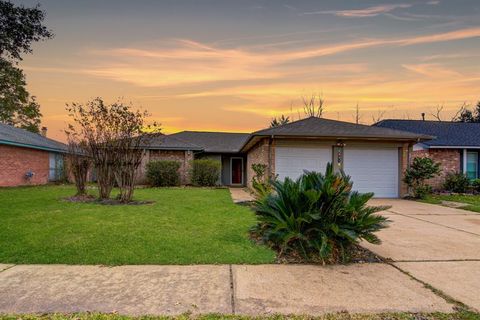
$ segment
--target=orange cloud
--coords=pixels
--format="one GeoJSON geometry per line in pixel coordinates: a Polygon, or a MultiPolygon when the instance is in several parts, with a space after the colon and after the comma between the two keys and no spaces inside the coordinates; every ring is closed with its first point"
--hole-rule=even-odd
{"type": "Polygon", "coordinates": [[[411,4],[387,4],[385,5],[381,5],[369,7],[364,9],[344,10],[321,11],[306,12],[302,14],[308,15],[313,14],[332,14],[336,16],[345,17],[372,17],[377,16],[380,14],[387,13],[399,8],[408,8],[412,6],[411,4]]]}
{"type": "MultiPolygon", "coordinates": [[[[98,50],[90,52],[110,57],[110,62],[81,71],[91,75],[134,84],[138,86],[153,87],[186,85],[198,83],[207,83],[231,81],[240,81],[288,78],[292,73],[292,67],[286,67],[284,63],[297,62],[304,59],[328,56],[355,50],[384,46],[406,46],[437,42],[441,42],[480,37],[480,27],[463,29],[444,33],[409,37],[398,39],[376,39],[346,43],[334,44],[317,47],[309,47],[297,50],[271,50],[255,51],[247,48],[227,49],[213,46],[189,40],[175,40],[175,48],[155,49],[121,48],[106,50],[98,50]]],[[[348,72],[352,71],[351,67],[346,66],[333,71],[338,72],[348,72]]],[[[310,66],[302,69],[310,70],[310,66]]]]}

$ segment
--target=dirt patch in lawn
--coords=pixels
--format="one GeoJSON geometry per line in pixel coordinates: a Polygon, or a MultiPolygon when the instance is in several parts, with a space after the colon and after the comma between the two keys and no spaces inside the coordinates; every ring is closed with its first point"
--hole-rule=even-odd
{"type": "Polygon", "coordinates": [[[82,195],[80,196],[75,196],[64,198],[65,201],[77,203],[91,203],[105,205],[146,205],[155,203],[155,201],[146,201],[134,200],[126,203],[116,199],[107,199],[101,200],[92,195],[82,195]]]}

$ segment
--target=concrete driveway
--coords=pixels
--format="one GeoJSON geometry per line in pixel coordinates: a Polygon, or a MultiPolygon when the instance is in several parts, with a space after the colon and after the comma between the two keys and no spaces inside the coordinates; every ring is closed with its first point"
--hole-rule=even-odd
{"type": "Polygon", "coordinates": [[[382,213],[392,220],[390,228],[380,231],[379,235],[382,241],[382,245],[363,244],[370,250],[383,257],[393,260],[393,265],[410,274],[414,277],[442,291],[454,299],[480,311],[480,251],[480,214],[464,210],[398,199],[375,199],[369,204],[376,205],[392,205],[391,209],[382,213]]]}

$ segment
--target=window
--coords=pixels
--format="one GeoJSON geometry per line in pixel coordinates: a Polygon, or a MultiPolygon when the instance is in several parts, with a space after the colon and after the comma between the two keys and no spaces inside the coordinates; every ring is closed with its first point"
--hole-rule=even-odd
{"type": "Polygon", "coordinates": [[[476,179],[478,176],[478,152],[467,152],[467,160],[466,167],[467,171],[466,173],[468,178],[471,179],[476,179]]]}
{"type": "Polygon", "coordinates": [[[58,181],[62,179],[63,175],[63,155],[58,153],[50,153],[49,156],[49,181],[58,181]]]}

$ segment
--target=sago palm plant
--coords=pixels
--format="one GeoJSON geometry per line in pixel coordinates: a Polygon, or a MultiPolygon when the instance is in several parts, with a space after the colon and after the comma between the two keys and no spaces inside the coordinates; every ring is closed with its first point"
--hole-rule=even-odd
{"type": "Polygon", "coordinates": [[[374,234],[379,230],[386,227],[388,220],[384,217],[375,213],[387,209],[388,207],[367,206],[367,201],[372,198],[373,193],[360,194],[352,191],[352,183],[349,177],[342,173],[335,173],[331,164],[327,164],[326,174],[314,172],[307,172],[295,181],[287,178],[283,181],[272,181],[272,193],[259,193],[254,205],[254,210],[257,217],[257,225],[251,230],[265,243],[278,250],[280,255],[292,251],[305,257],[318,256],[323,262],[345,261],[352,246],[363,240],[376,244],[380,243],[380,239],[374,234]]]}

